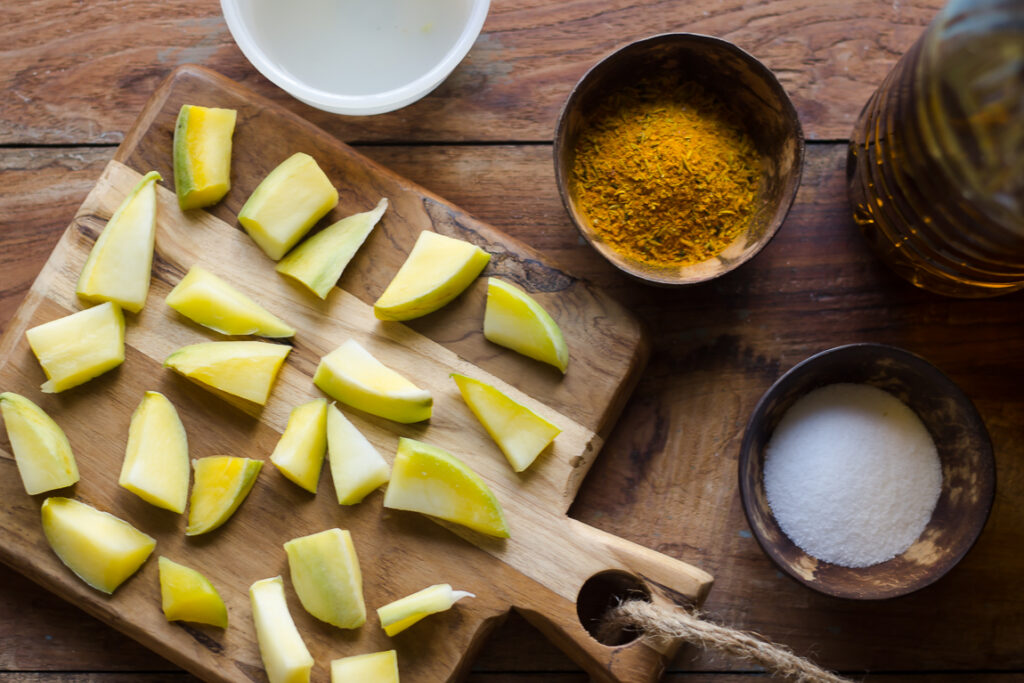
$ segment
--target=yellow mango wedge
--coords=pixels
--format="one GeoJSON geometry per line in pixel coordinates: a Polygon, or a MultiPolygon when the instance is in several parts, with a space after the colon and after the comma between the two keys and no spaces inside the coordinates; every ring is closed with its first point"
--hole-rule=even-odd
{"type": "Polygon", "coordinates": [[[0,409],[20,477],[27,493],[32,495],[73,485],[79,480],[79,471],[68,439],[57,423],[34,402],[16,393],[6,392],[0,394],[0,409]]]}
{"type": "Polygon", "coordinates": [[[488,280],[487,304],[485,308],[484,335],[486,339],[531,358],[555,366],[565,374],[569,360],[568,349],[561,331],[549,314],[528,294],[514,285],[491,276],[488,280]]]}
{"type": "Polygon", "coordinates": [[[525,406],[517,402],[494,387],[478,380],[453,373],[452,377],[467,405],[502,451],[516,472],[521,472],[530,466],[541,452],[548,446],[561,430],[525,406]]]}
{"type": "Polygon", "coordinates": [[[239,397],[263,406],[269,397],[274,381],[291,348],[286,345],[254,341],[224,341],[199,343],[183,347],[172,353],[164,362],[164,367],[169,368],[198,383],[222,392],[239,397]]]}
{"type": "Polygon", "coordinates": [[[285,477],[311,493],[316,493],[319,478],[327,446],[327,399],[320,398],[296,407],[291,411],[287,425],[272,454],[269,459],[285,477]]]}
{"type": "Polygon", "coordinates": [[[239,507],[251,490],[262,466],[262,462],[242,457],[224,456],[212,456],[193,460],[194,476],[193,490],[190,499],[188,523],[185,532],[187,536],[194,536],[209,532],[223,525],[239,507]]]}
{"type": "Polygon", "coordinates": [[[102,304],[26,330],[26,337],[48,380],[41,385],[43,393],[56,393],[79,385],[121,364],[125,359],[124,336],[125,330],[124,319],[120,307],[110,302],[102,304]]]}
{"type": "Polygon", "coordinates": [[[215,204],[226,195],[230,188],[230,178],[232,139],[237,114],[235,110],[185,104],[180,108],[174,132],[173,147],[173,163],[175,188],[180,208],[186,210],[206,207],[215,204]]]}
{"type": "Polygon", "coordinates": [[[255,335],[271,338],[283,338],[295,336],[296,329],[274,315],[243,293],[201,266],[193,266],[186,275],[167,295],[165,303],[174,310],[197,323],[225,335],[255,335]]]}
{"type": "Polygon", "coordinates": [[[144,563],[155,547],[156,541],[127,522],[79,501],[61,497],[51,497],[44,501],[41,509],[43,530],[48,543],[63,563],[88,585],[104,593],[111,594],[144,563]]]}
{"type": "Polygon", "coordinates": [[[161,393],[148,391],[132,415],[125,455],[118,484],[153,505],[181,514],[185,509],[188,491],[189,465],[187,436],[174,405],[161,393]]]}
{"type": "Polygon", "coordinates": [[[314,661],[295,625],[287,606],[281,576],[259,580],[250,586],[249,592],[258,646],[269,683],[308,683],[314,661]]]}
{"type": "Polygon", "coordinates": [[[293,279],[324,300],[336,284],[350,261],[374,228],[387,208],[389,200],[382,198],[375,209],[347,217],[322,230],[298,246],[279,262],[276,271],[293,279]]]}
{"type": "Polygon", "coordinates": [[[401,321],[417,318],[437,310],[453,300],[469,286],[489,262],[490,255],[478,247],[467,242],[424,230],[419,236],[411,252],[388,286],[374,305],[374,312],[377,318],[382,320],[401,321]]]}
{"type": "Polygon", "coordinates": [[[314,376],[315,385],[335,399],[354,408],[401,423],[413,423],[429,419],[432,411],[433,400],[429,392],[419,388],[400,374],[385,366],[353,339],[349,339],[338,348],[322,358],[314,376]]]}
{"type": "Polygon", "coordinates": [[[466,597],[475,597],[473,593],[453,590],[449,584],[436,584],[376,609],[382,626],[388,636],[393,636],[406,629],[427,616],[448,610],[459,600],[466,597]]]}
{"type": "Polygon", "coordinates": [[[306,611],[318,619],[343,629],[354,629],[366,622],[366,612],[362,590],[362,576],[356,551],[349,531],[335,528],[287,541],[284,546],[288,560],[291,579],[294,589],[306,611]]]}
{"type": "Polygon", "coordinates": [[[76,289],[78,297],[93,303],[109,301],[132,313],[137,313],[144,307],[149,289],[156,228],[156,181],[163,180],[158,172],[152,171],[145,175],[112,216],[94,245],[81,272],[76,289]]]}
{"type": "Polygon", "coordinates": [[[391,478],[383,503],[384,507],[417,512],[460,524],[485,534],[505,538],[510,536],[509,530],[501,505],[485,482],[465,464],[443,449],[408,438],[400,438],[391,478]]]}
{"type": "Polygon", "coordinates": [[[327,433],[328,451],[331,471],[338,502],[343,505],[351,505],[359,503],[370,493],[388,481],[390,477],[390,469],[386,461],[366,438],[342,413],[335,405],[331,404],[327,411],[327,433]]]}
{"type": "Polygon", "coordinates": [[[331,661],[331,683],[351,683],[355,682],[372,683],[399,683],[399,673],[396,650],[384,651],[340,658],[331,661]]]}
{"type": "Polygon", "coordinates": [[[312,227],[321,218],[338,204],[338,193],[314,159],[306,153],[296,153],[277,166],[260,184],[249,198],[238,214],[239,222],[261,249],[273,260],[280,260],[312,227]]]}
{"type": "Polygon", "coordinates": [[[159,559],[159,579],[163,612],[167,621],[184,621],[206,624],[222,628],[228,628],[228,616],[225,604],[215,587],[199,572],[162,556],[159,559]]]}

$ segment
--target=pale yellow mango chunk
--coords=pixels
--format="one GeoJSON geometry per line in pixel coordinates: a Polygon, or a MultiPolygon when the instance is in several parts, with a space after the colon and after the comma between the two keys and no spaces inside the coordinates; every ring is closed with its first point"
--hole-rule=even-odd
{"type": "Polygon", "coordinates": [[[568,348],[560,329],[551,316],[528,294],[514,285],[491,276],[488,280],[488,289],[484,323],[484,335],[486,339],[534,359],[555,366],[565,374],[569,361],[568,348]]]}
{"type": "Polygon", "coordinates": [[[266,403],[277,375],[291,349],[286,345],[254,341],[223,341],[199,343],[183,347],[172,353],[164,362],[164,367],[169,368],[198,383],[261,405],[266,403]]]}
{"type": "Polygon", "coordinates": [[[296,407],[291,411],[287,425],[272,454],[270,460],[285,477],[310,492],[315,494],[327,446],[327,399],[320,398],[296,407]]]}
{"type": "Polygon", "coordinates": [[[314,159],[306,153],[296,153],[277,166],[260,184],[249,198],[238,214],[239,222],[257,244],[274,261],[280,260],[312,227],[321,218],[338,204],[338,193],[314,159]]]}
{"type": "Polygon", "coordinates": [[[41,385],[43,393],[56,393],[79,385],[121,364],[125,358],[124,338],[125,328],[123,315],[119,306],[110,302],[99,305],[32,328],[26,331],[26,337],[48,380],[41,385]]]}
{"type": "Polygon", "coordinates": [[[359,503],[370,493],[388,481],[390,474],[390,469],[386,461],[369,441],[343,414],[335,405],[331,404],[327,412],[327,432],[328,454],[335,490],[339,504],[350,505],[359,503]]]}
{"type": "Polygon", "coordinates": [[[228,628],[228,616],[225,604],[219,593],[208,579],[199,572],[162,556],[159,559],[159,580],[163,613],[168,621],[185,621],[212,625],[221,628],[228,628]]]}
{"type": "Polygon", "coordinates": [[[331,683],[399,683],[399,673],[396,649],[386,651],[350,656],[331,661],[331,683]]]}
{"type": "Polygon", "coordinates": [[[366,611],[363,597],[362,576],[356,551],[349,531],[335,528],[287,541],[284,546],[288,560],[292,584],[304,608],[313,616],[325,622],[344,629],[354,629],[366,622],[366,611]]]}
{"type": "Polygon", "coordinates": [[[41,510],[44,535],[51,547],[63,563],[89,586],[110,595],[144,563],[155,547],[156,541],[127,522],[79,501],[61,497],[50,497],[43,502],[41,510]]]}
{"type": "Polygon", "coordinates": [[[188,522],[185,532],[189,537],[209,532],[223,525],[234,513],[250,492],[261,469],[263,462],[242,457],[224,456],[212,456],[193,460],[194,482],[190,500],[188,522]]]}
{"type": "Polygon", "coordinates": [[[382,626],[388,636],[394,636],[427,616],[448,610],[459,600],[466,597],[475,597],[473,593],[453,590],[449,584],[436,584],[376,609],[382,626]]]}
{"type": "Polygon", "coordinates": [[[30,495],[71,486],[79,480],[79,471],[68,439],[59,425],[34,402],[16,393],[6,392],[0,394],[0,407],[18,471],[26,491],[30,495]]]}
{"type": "Polygon", "coordinates": [[[281,576],[255,581],[249,591],[258,646],[269,683],[308,683],[314,661],[295,625],[287,606],[281,576]]]}
{"type": "Polygon", "coordinates": [[[173,165],[176,195],[181,209],[186,210],[210,206],[221,200],[230,189],[230,176],[232,145],[232,137],[237,117],[236,110],[184,104],[179,111],[174,132],[173,147],[173,165]]]}
{"type": "Polygon", "coordinates": [[[255,335],[271,338],[282,338],[295,336],[296,329],[272,314],[255,301],[211,272],[198,265],[192,267],[186,275],[167,295],[165,303],[174,310],[197,323],[225,335],[255,335]]]}
{"type": "Polygon", "coordinates": [[[162,394],[151,391],[147,393],[131,417],[125,456],[118,482],[122,486],[153,505],[178,513],[184,512],[187,500],[189,473],[188,443],[186,433],[174,405],[162,394]]]}

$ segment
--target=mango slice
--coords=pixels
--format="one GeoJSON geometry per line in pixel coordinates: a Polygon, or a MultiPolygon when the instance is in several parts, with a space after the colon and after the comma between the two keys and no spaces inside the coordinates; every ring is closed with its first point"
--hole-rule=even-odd
{"type": "Polygon", "coordinates": [[[349,531],[335,528],[288,541],[284,545],[288,560],[292,584],[304,608],[313,616],[322,621],[344,629],[358,628],[366,621],[366,613],[362,590],[362,576],[355,548],[349,531]]]}
{"type": "Polygon", "coordinates": [[[516,472],[522,472],[532,464],[537,457],[558,434],[561,430],[525,406],[517,402],[494,387],[478,380],[453,373],[452,377],[467,405],[502,451],[516,472]]]}
{"type": "Polygon", "coordinates": [[[273,315],[249,297],[206,269],[197,265],[192,267],[186,275],[171,291],[165,299],[166,304],[179,313],[199,324],[225,335],[255,335],[271,338],[293,337],[297,331],[284,321],[273,315]]]}
{"type": "Polygon", "coordinates": [[[386,461],[366,438],[342,413],[333,403],[327,410],[327,437],[330,466],[338,502],[343,505],[350,505],[359,503],[371,492],[387,482],[390,477],[390,469],[386,461]]]}
{"type": "Polygon", "coordinates": [[[79,480],[79,471],[69,442],[64,432],[54,420],[32,401],[16,393],[5,392],[0,394],[0,407],[18,471],[26,491],[30,495],[71,486],[79,480]]]}
{"type": "Polygon", "coordinates": [[[340,658],[331,661],[331,683],[350,683],[358,681],[368,683],[399,683],[399,673],[396,650],[384,651],[340,658]]]}
{"type": "Polygon", "coordinates": [[[291,349],[286,345],[254,341],[224,341],[199,343],[183,347],[170,354],[163,365],[198,383],[261,405],[266,403],[277,375],[291,349]]]}
{"type": "Polygon", "coordinates": [[[79,385],[121,364],[125,358],[124,340],[125,324],[120,307],[110,302],[102,304],[26,330],[26,337],[48,380],[41,385],[43,393],[56,393],[79,385]]]}
{"type": "Polygon", "coordinates": [[[161,393],[148,391],[132,416],[126,450],[118,484],[151,504],[181,514],[185,509],[188,491],[189,467],[187,436],[174,405],[161,393]]]}
{"type": "Polygon", "coordinates": [[[132,313],[137,313],[144,307],[149,289],[156,228],[156,181],[163,180],[158,172],[152,171],[145,175],[123,202],[110,219],[91,250],[79,278],[76,290],[77,295],[84,300],[95,303],[109,301],[132,313]]]}
{"type": "Polygon", "coordinates": [[[385,366],[352,338],[321,359],[314,377],[315,385],[337,400],[354,408],[401,423],[412,423],[430,419],[433,401],[429,392],[417,387],[405,377],[385,366]]]}
{"type": "Polygon", "coordinates": [[[212,625],[221,628],[228,628],[228,616],[225,604],[215,587],[199,572],[162,556],[159,559],[159,580],[162,602],[162,610],[167,621],[185,621],[212,625]]]}
{"type": "Polygon", "coordinates": [[[443,449],[408,438],[400,438],[391,478],[383,503],[384,507],[418,512],[463,525],[476,531],[498,537],[507,538],[510,533],[501,505],[485,482],[465,464],[443,449]]]}
{"type": "Polygon", "coordinates": [[[436,584],[376,609],[382,626],[388,636],[393,636],[411,626],[427,616],[448,610],[459,600],[466,597],[476,597],[472,593],[453,590],[449,584],[436,584]]]}
{"type": "Polygon", "coordinates": [[[484,335],[486,339],[536,360],[553,365],[563,372],[567,371],[569,359],[568,349],[560,328],[546,311],[529,295],[514,285],[491,276],[488,280],[488,289],[484,323],[484,335]]]}
{"type": "Polygon", "coordinates": [[[387,208],[389,200],[382,198],[375,209],[347,217],[322,230],[301,244],[277,264],[276,271],[300,283],[321,299],[325,299],[340,278],[345,268],[376,225],[387,208]]]}
{"type": "Polygon", "coordinates": [[[175,188],[180,208],[186,210],[205,207],[215,204],[226,195],[230,188],[230,178],[232,139],[237,114],[235,110],[184,104],[180,109],[174,132],[173,147],[173,161],[175,188]]]}
{"type": "Polygon", "coordinates": [[[314,661],[295,625],[287,606],[281,576],[253,582],[249,591],[259,651],[270,683],[308,683],[314,661]]]}
{"type": "Polygon", "coordinates": [[[277,166],[259,185],[239,212],[238,217],[240,223],[261,249],[272,259],[277,261],[309,231],[315,223],[338,204],[338,193],[314,159],[306,153],[296,153],[277,166]]]}
{"type": "Polygon", "coordinates": [[[469,286],[489,262],[490,255],[478,247],[467,242],[428,231],[422,231],[410,254],[374,306],[374,313],[378,319],[397,321],[413,319],[435,311],[450,302],[469,286]]]}
{"type": "Polygon", "coordinates": [[[65,565],[88,585],[110,595],[144,563],[155,547],[156,541],[127,522],[79,501],[61,497],[50,497],[43,502],[41,510],[43,531],[50,546],[65,565]]]}
{"type": "Polygon", "coordinates": [[[193,460],[194,476],[193,490],[190,499],[188,523],[186,529],[186,535],[193,536],[209,532],[223,525],[238,508],[250,492],[261,469],[263,462],[242,457],[224,456],[212,456],[193,460]]]}
{"type": "Polygon", "coordinates": [[[272,454],[270,460],[285,477],[310,492],[315,494],[327,446],[327,399],[319,398],[295,408],[291,411],[287,425],[272,454]]]}

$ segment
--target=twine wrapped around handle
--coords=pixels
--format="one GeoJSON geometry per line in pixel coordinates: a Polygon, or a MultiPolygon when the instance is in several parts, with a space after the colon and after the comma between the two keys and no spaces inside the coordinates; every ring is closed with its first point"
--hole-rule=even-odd
{"type": "Polygon", "coordinates": [[[611,635],[626,630],[638,631],[646,638],[681,639],[704,648],[738,657],[761,666],[773,674],[791,679],[799,683],[851,683],[851,681],[823,669],[785,647],[771,642],[751,633],[712,623],[702,618],[700,612],[660,607],[646,601],[633,599],[625,601],[609,610],[602,622],[599,635],[611,635]]]}

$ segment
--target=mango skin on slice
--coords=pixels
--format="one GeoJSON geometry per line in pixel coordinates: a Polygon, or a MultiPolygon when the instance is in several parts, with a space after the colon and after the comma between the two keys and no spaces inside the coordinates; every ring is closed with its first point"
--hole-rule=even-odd
{"type": "Polygon", "coordinates": [[[255,301],[211,272],[197,265],[192,267],[186,275],[167,295],[164,302],[174,310],[197,323],[225,335],[255,335],[271,338],[284,338],[294,336],[296,332],[294,328],[268,311],[255,301]]]}
{"type": "Polygon", "coordinates": [[[459,600],[465,597],[476,597],[472,593],[453,590],[449,584],[437,584],[378,608],[377,613],[382,626],[388,636],[394,636],[427,616],[448,610],[459,600]]]}
{"type": "Polygon", "coordinates": [[[314,661],[299,633],[290,614],[285,597],[282,578],[278,576],[254,582],[249,590],[258,647],[269,683],[308,683],[314,661]]]}
{"type": "Polygon", "coordinates": [[[155,506],[181,514],[185,509],[188,491],[189,465],[187,435],[174,406],[162,393],[148,391],[131,417],[127,446],[118,484],[155,506]]]}
{"type": "Polygon", "coordinates": [[[327,399],[319,398],[296,407],[291,411],[287,425],[272,454],[270,460],[286,478],[308,491],[315,494],[327,446],[327,399]]]}
{"type": "Polygon", "coordinates": [[[155,242],[157,205],[155,183],[162,179],[159,173],[152,171],[144,176],[115,212],[96,241],[81,272],[76,289],[77,296],[93,304],[109,301],[132,313],[137,313],[145,306],[151,279],[152,261],[155,242]]]}
{"type": "Polygon", "coordinates": [[[331,660],[331,683],[351,683],[355,681],[370,683],[399,683],[399,673],[396,649],[384,651],[357,655],[331,660]]]}
{"type": "Polygon", "coordinates": [[[314,617],[339,628],[352,629],[360,627],[366,620],[366,611],[363,596],[362,576],[357,554],[349,531],[335,528],[288,541],[284,545],[288,561],[292,584],[304,608],[314,617]]]}
{"type": "Polygon", "coordinates": [[[206,624],[222,628],[228,628],[228,615],[224,601],[211,582],[198,571],[161,556],[158,560],[162,610],[167,621],[184,621],[206,624]]]}
{"type": "Polygon", "coordinates": [[[0,407],[16,464],[26,492],[31,495],[71,486],[79,480],[79,472],[69,441],[61,428],[44,410],[27,398],[12,392],[0,393],[0,407]]]}
{"type": "Polygon", "coordinates": [[[189,507],[188,523],[185,532],[187,536],[195,536],[212,531],[225,523],[234,513],[250,492],[262,467],[262,461],[239,457],[221,455],[193,460],[194,482],[189,507]]]}
{"type": "Polygon", "coordinates": [[[181,107],[175,126],[173,144],[173,162],[175,189],[180,208],[186,210],[206,207],[215,204],[226,195],[230,188],[230,177],[232,140],[237,114],[235,110],[185,104],[181,107]]]}
{"type": "Polygon", "coordinates": [[[269,397],[274,381],[291,348],[285,345],[254,341],[222,341],[201,343],[185,346],[175,351],[164,361],[164,367],[170,368],[190,379],[219,391],[239,397],[263,406],[269,397]]]}
{"type": "Polygon", "coordinates": [[[560,328],[550,315],[528,294],[514,285],[491,276],[488,280],[488,288],[484,324],[484,335],[486,339],[531,358],[554,366],[565,373],[569,362],[569,352],[560,328]]]}
{"type": "Polygon", "coordinates": [[[57,393],[79,385],[121,364],[125,358],[124,338],[125,330],[124,318],[119,306],[110,302],[101,304],[37,326],[26,331],[26,337],[48,380],[41,385],[43,393],[57,393]]]}
{"type": "Polygon", "coordinates": [[[370,442],[344,415],[333,403],[327,410],[327,431],[328,453],[333,481],[338,502],[342,505],[358,504],[370,493],[388,481],[390,477],[390,468],[385,460],[370,442]]]}

